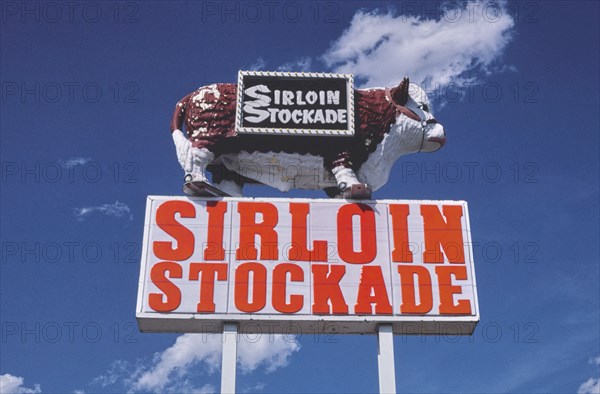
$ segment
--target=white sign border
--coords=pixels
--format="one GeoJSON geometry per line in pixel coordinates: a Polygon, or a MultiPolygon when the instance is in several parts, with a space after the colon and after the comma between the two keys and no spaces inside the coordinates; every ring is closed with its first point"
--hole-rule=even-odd
{"type": "MultiPolygon", "coordinates": [[[[464,209],[467,239],[463,240],[468,246],[470,255],[468,267],[472,279],[473,295],[473,313],[469,315],[448,316],[368,315],[286,315],[228,314],[176,313],[143,312],[144,290],[147,265],[141,263],[138,287],[138,297],[136,305],[136,319],[141,332],[218,333],[222,332],[224,324],[228,322],[239,322],[241,332],[251,334],[275,333],[280,334],[299,334],[289,327],[299,328],[301,334],[354,334],[377,333],[378,324],[392,324],[394,334],[417,335],[471,335],[480,320],[479,306],[468,205],[465,200],[408,200],[382,199],[380,200],[344,200],[349,203],[366,203],[439,204],[462,205],[464,209]],[[334,332],[327,330],[334,328],[334,332]]],[[[202,198],[198,197],[149,195],[147,199],[141,262],[145,262],[148,251],[148,242],[150,230],[150,216],[153,201],[162,199],[202,201],[232,201],[290,202],[291,198],[230,197],[224,198],[216,197],[202,198]]],[[[294,202],[326,202],[339,204],[341,200],[301,198],[294,198],[294,202]]]]}

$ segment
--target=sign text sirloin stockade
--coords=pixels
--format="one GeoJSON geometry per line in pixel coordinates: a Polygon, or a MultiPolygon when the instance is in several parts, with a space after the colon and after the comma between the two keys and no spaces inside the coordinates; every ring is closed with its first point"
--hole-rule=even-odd
{"type": "Polygon", "coordinates": [[[284,124],[292,123],[296,125],[310,126],[314,124],[338,124],[346,125],[347,109],[311,109],[310,106],[339,105],[340,99],[340,90],[322,90],[316,91],[310,90],[305,93],[300,90],[294,91],[276,89],[272,91],[266,85],[260,84],[244,89],[244,94],[253,100],[247,100],[243,107],[246,121],[252,124],[257,124],[267,119],[273,124],[278,121],[284,124]],[[271,103],[275,106],[289,107],[292,109],[284,108],[270,108],[271,103]]]}
{"type": "Polygon", "coordinates": [[[353,89],[351,77],[343,74],[322,74],[266,73],[240,72],[238,86],[242,87],[238,93],[238,121],[237,128],[238,132],[275,132],[283,134],[290,134],[290,130],[315,131],[319,130],[323,131],[327,130],[330,135],[341,134],[351,135],[354,129],[351,111],[353,111],[353,89]]]}
{"type": "Polygon", "coordinates": [[[271,199],[261,200],[237,198],[213,199],[193,199],[170,197],[149,197],[145,233],[145,252],[142,258],[141,290],[138,305],[140,313],[185,314],[227,316],[249,314],[283,320],[292,315],[345,316],[385,316],[398,318],[432,316],[442,317],[474,316],[478,314],[466,203],[453,201],[373,201],[359,203],[336,200],[271,199]]]}

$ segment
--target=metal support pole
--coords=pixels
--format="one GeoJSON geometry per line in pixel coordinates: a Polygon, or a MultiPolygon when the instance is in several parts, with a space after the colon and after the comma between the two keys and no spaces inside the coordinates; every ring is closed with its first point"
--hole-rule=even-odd
{"type": "Polygon", "coordinates": [[[237,344],[238,327],[237,323],[224,323],[222,338],[222,342],[223,346],[222,351],[221,386],[221,394],[231,394],[235,393],[236,377],[237,344]]]}
{"type": "Polygon", "coordinates": [[[396,393],[395,371],[394,354],[393,332],[391,324],[382,324],[378,326],[378,360],[379,382],[379,389],[380,393],[396,393]]]}

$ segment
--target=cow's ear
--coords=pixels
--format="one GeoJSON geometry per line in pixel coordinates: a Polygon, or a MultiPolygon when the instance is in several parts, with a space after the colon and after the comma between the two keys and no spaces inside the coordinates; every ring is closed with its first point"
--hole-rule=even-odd
{"type": "Polygon", "coordinates": [[[395,87],[390,90],[391,96],[395,103],[403,106],[407,103],[409,96],[409,78],[405,77],[400,83],[397,87],[395,87]]]}

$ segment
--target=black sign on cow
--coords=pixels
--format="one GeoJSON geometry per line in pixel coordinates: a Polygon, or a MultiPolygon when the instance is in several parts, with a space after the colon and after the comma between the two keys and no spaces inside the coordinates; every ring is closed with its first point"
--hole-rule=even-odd
{"type": "Polygon", "coordinates": [[[346,74],[241,71],[238,76],[238,85],[236,115],[236,132],[243,134],[271,134],[349,136],[354,135],[354,107],[353,76],[346,74]]]}

